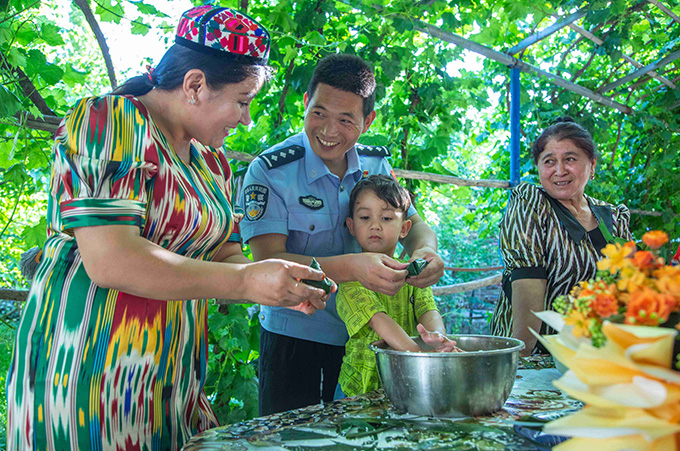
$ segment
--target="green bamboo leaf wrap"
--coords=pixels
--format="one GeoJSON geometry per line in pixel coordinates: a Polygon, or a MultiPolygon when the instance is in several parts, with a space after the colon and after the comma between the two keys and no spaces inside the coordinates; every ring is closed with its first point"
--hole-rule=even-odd
{"type": "MultiPolygon", "coordinates": [[[[322,289],[328,294],[332,291],[333,283],[327,276],[322,281],[303,279],[302,282],[311,286],[322,289]]],[[[318,270],[322,270],[319,264],[312,256],[312,260],[309,266],[314,269],[318,270]]]]}

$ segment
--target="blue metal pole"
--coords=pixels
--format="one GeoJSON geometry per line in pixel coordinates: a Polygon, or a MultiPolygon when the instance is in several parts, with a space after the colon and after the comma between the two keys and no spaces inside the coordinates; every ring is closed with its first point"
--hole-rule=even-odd
{"type": "Polygon", "coordinates": [[[510,150],[510,183],[512,187],[516,186],[520,180],[520,69],[514,66],[511,70],[510,93],[511,97],[510,102],[510,129],[511,133],[510,150]]]}

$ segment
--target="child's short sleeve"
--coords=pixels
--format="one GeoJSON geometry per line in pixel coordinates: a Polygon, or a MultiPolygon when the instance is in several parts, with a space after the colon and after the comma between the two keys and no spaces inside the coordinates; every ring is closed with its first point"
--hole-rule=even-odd
{"type": "Polygon", "coordinates": [[[354,281],[340,284],[338,294],[336,298],[336,303],[339,316],[345,322],[349,336],[352,337],[366,325],[374,315],[380,312],[387,312],[375,293],[365,288],[358,282],[354,281]]]}
{"type": "Polygon", "coordinates": [[[414,287],[414,303],[415,317],[420,318],[424,314],[429,311],[434,310],[438,310],[433,294],[431,287],[424,288],[420,288],[414,287]]]}
{"type": "Polygon", "coordinates": [[[58,204],[59,208],[51,218],[62,231],[78,227],[117,224],[143,226],[146,214],[147,182],[156,174],[158,165],[158,152],[156,141],[151,139],[153,126],[138,100],[116,96],[82,99],[73,108],[62,123],[57,133],[54,150],[55,154],[51,188],[53,198],[58,204]]]}

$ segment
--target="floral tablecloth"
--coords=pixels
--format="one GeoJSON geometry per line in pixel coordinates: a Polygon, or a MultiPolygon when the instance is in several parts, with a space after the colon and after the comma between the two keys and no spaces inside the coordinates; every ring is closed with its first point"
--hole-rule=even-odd
{"type": "Polygon", "coordinates": [[[520,360],[520,367],[511,395],[501,410],[488,416],[453,419],[432,418],[401,413],[393,408],[382,390],[322,405],[314,405],[209,430],[192,438],[184,447],[184,451],[227,450],[362,450],[416,449],[423,450],[501,450],[519,451],[548,450],[561,438],[541,434],[541,423],[581,409],[582,404],[552,386],[552,381],[560,376],[549,358],[539,356],[520,360]]]}

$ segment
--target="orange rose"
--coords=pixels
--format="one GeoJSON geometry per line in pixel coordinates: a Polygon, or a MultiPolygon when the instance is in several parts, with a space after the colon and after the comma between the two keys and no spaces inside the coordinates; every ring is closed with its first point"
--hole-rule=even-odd
{"type": "Polygon", "coordinates": [[[643,235],[642,240],[649,248],[654,249],[658,249],[666,243],[668,242],[668,236],[665,232],[656,230],[657,231],[652,231],[648,232],[643,235]]]}
{"type": "Polygon", "coordinates": [[[657,326],[667,320],[669,315],[675,308],[676,304],[671,295],[666,294],[662,294],[645,287],[640,290],[631,293],[628,301],[625,322],[627,324],[638,325],[657,326]]]}
{"type": "Polygon", "coordinates": [[[619,304],[617,299],[614,295],[609,292],[602,292],[604,293],[599,293],[591,303],[591,305],[596,314],[602,318],[607,318],[614,315],[618,314],[619,310],[619,304]]]}
{"type": "Polygon", "coordinates": [[[664,266],[653,272],[656,277],[656,287],[660,293],[667,293],[675,297],[676,302],[680,303],[680,267],[664,266]]]}
{"type": "Polygon", "coordinates": [[[646,269],[652,267],[655,259],[654,255],[648,251],[637,251],[633,256],[633,264],[641,269],[646,269]]]}

